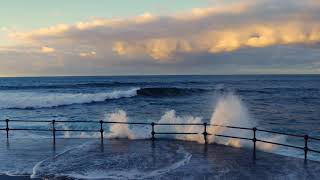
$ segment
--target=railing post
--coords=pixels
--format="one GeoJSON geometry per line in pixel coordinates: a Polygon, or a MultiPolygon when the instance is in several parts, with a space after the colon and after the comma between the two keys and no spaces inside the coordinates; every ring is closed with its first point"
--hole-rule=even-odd
{"type": "Polygon", "coordinates": [[[203,123],[204,127],[204,133],[203,131],[204,141],[206,145],[207,143],[207,134],[208,136],[207,129],[207,123],[203,123]]]}
{"type": "Polygon", "coordinates": [[[8,140],[9,137],[9,119],[6,119],[6,136],[8,140]]]}
{"type": "Polygon", "coordinates": [[[100,132],[101,142],[103,142],[103,137],[104,139],[103,134],[104,130],[103,129],[103,122],[101,119],[100,124],[100,132]]]}
{"type": "Polygon", "coordinates": [[[56,133],[55,124],[55,120],[52,120],[52,128],[53,142],[54,146],[56,143],[56,133]]]}
{"type": "Polygon", "coordinates": [[[253,140],[252,138],[253,142],[253,158],[255,161],[256,157],[256,143],[257,139],[256,138],[256,134],[257,128],[255,127],[251,130],[253,130],[253,140]]]}
{"type": "Polygon", "coordinates": [[[152,141],[156,140],[155,139],[155,134],[154,127],[155,123],[153,121],[151,124],[152,128],[152,132],[151,133],[152,137],[152,141]]]}
{"type": "Polygon", "coordinates": [[[309,137],[310,136],[306,135],[304,137],[305,144],[304,149],[304,159],[307,160],[308,146],[308,141],[309,137]]]}

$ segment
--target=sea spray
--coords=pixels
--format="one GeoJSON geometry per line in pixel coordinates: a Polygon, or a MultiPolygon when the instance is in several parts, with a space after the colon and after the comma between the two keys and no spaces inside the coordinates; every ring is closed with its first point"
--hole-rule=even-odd
{"type": "MultiPolygon", "coordinates": [[[[247,107],[240,97],[229,91],[223,94],[219,94],[215,108],[210,120],[210,124],[235,126],[240,127],[251,128],[259,126],[257,120],[252,117],[247,107]]],[[[248,138],[253,138],[253,131],[249,130],[238,129],[221,127],[217,126],[213,126],[208,129],[209,133],[214,134],[222,134],[232,136],[248,138]]],[[[209,136],[209,142],[227,145],[235,147],[252,147],[252,142],[247,140],[243,140],[234,138],[221,138],[214,136],[209,136]]],[[[265,134],[257,133],[257,137],[267,141],[282,143],[286,142],[286,136],[265,134]]],[[[278,147],[272,144],[261,143],[257,142],[257,148],[261,150],[270,152],[275,151],[278,147]]]]}
{"type": "MultiPolygon", "coordinates": [[[[219,125],[225,125],[252,128],[258,125],[257,121],[251,116],[245,104],[240,97],[231,92],[226,92],[228,93],[219,94],[210,121],[207,123],[219,125]]],[[[126,124],[111,124],[109,132],[107,135],[108,138],[118,138],[141,139],[148,138],[150,133],[150,129],[143,129],[141,126],[137,127],[130,127],[126,124]]],[[[175,110],[169,110],[163,115],[157,123],[166,123],[170,124],[179,123],[193,123],[200,124],[204,122],[201,117],[187,116],[178,116],[175,110]]],[[[203,133],[203,126],[193,125],[162,125],[154,127],[156,132],[167,132],[190,133],[203,133]]],[[[252,138],[253,132],[249,130],[237,129],[233,129],[215,126],[209,126],[207,131],[211,134],[220,134],[248,138],[252,138]]],[[[236,147],[252,147],[252,142],[250,141],[230,138],[223,138],[210,135],[208,137],[209,143],[216,143],[236,147]]],[[[179,139],[177,140],[194,141],[200,143],[204,143],[204,139],[202,135],[186,134],[156,134],[156,137],[162,138],[179,139]]],[[[128,117],[125,111],[119,109],[118,111],[108,114],[106,119],[109,121],[124,122],[128,122],[128,117]]],[[[278,142],[284,142],[286,137],[278,136],[270,136],[262,135],[261,139],[278,142]]],[[[273,151],[277,147],[271,144],[257,143],[257,148],[266,151],[273,151]]]]}
{"type": "MultiPolygon", "coordinates": [[[[201,119],[200,117],[186,116],[177,116],[175,110],[170,110],[165,113],[158,122],[159,123],[202,123],[201,119]]],[[[204,129],[203,128],[202,126],[193,126],[195,125],[189,126],[178,126],[180,125],[172,126],[168,126],[164,125],[166,126],[156,126],[156,132],[181,132],[179,133],[186,132],[190,132],[188,133],[195,132],[200,132],[204,129]]],[[[160,135],[160,137],[168,137],[181,140],[194,141],[201,143],[205,142],[202,136],[189,134],[183,135],[175,134],[177,135],[160,135]]]]}
{"type": "MultiPolygon", "coordinates": [[[[105,137],[112,138],[119,138],[138,139],[145,139],[150,138],[151,127],[147,125],[130,126],[127,124],[120,124],[114,123],[108,125],[109,127],[109,131],[105,133],[105,137]]],[[[124,110],[119,109],[119,110],[113,112],[106,115],[106,121],[117,122],[129,122],[130,120],[127,114],[124,110]]]]}
{"type": "MultiPolygon", "coordinates": [[[[239,97],[232,93],[228,92],[228,93],[220,95],[219,96],[211,118],[209,124],[228,125],[251,128],[257,125],[256,121],[251,117],[248,110],[244,104],[239,97]]],[[[177,116],[175,110],[169,110],[163,115],[158,123],[194,123],[199,124],[203,123],[202,117],[186,116],[177,116]]],[[[202,133],[203,131],[203,126],[192,125],[184,126],[156,126],[156,132],[169,132],[202,133]]],[[[212,134],[223,134],[251,138],[253,132],[244,130],[231,129],[220,127],[212,126],[208,126],[208,132],[212,134]]],[[[242,147],[250,144],[251,143],[244,140],[233,139],[225,138],[217,138],[214,136],[208,136],[209,143],[216,143],[228,145],[238,147],[242,147]]],[[[199,143],[204,143],[204,139],[202,136],[198,135],[189,134],[185,135],[178,134],[176,135],[160,135],[160,137],[179,139],[180,140],[195,141],[199,143]]]]}
{"type": "MultiPolygon", "coordinates": [[[[252,128],[256,126],[257,122],[251,117],[249,112],[247,108],[241,100],[240,97],[230,92],[220,95],[217,101],[214,111],[210,120],[210,124],[223,125],[228,125],[242,127],[252,128]]],[[[233,129],[216,126],[212,126],[208,129],[210,134],[223,134],[232,136],[236,136],[248,138],[252,138],[252,132],[250,131],[237,129],[233,129]]],[[[209,136],[209,142],[214,142],[232,146],[239,147],[246,145],[248,141],[236,139],[217,138],[214,136],[209,136]]]]}
{"type": "MultiPolygon", "coordinates": [[[[108,134],[108,138],[125,138],[134,139],[134,134],[129,128],[128,124],[111,124],[110,127],[110,133],[108,134]]],[[[121,122],[128,122],[128,118],[126,112],[123,110],[119,110],[115,112],[108,114],[108,118],[107,116],[108,121],[121,122]]]]}

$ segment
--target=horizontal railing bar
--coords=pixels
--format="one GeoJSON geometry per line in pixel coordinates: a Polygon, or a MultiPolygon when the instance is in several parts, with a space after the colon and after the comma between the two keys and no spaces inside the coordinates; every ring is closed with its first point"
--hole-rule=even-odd
{"type": "Polygon", "coordinates": [[[228,128],[239,129],[248,130],[252,130],[252,128],[240,127],[235,126],[221,125],[212,124],[208,124],[208,126],[214,126],[228,128]]]}
{"type": "Polygon", "coordinates": [[[99,123],[99,121],[87,121],[83,120],[79,121],[70,121],[66,120],[58,121],[60,120],[55,120],[56,123],[99,123]]]}
{"type": "Polygon", "coordinates": [[[156,125],[199,125],[203,126],[203,123],[153,123],[156,125]]]}
{"type": "Polygon", "coordinates": [[[291,145],[278,143],[274,142],[268,141],[258,139],[255,141],[260,142],[267,143],[276,145],[288,147],[300,149],[304,149],[304,147],[295,146],[291,145]]]}
{"type": "Polygon", "coordinates": [[[247,140],[253,140],[251,138],[239,137],[235,136],[231,136],[218,134],[210,134],[212,135],[220,137],[233,138],[247,140]]]}
{"type": "MultiPolygon", "coordinates": [[[[42,122],[49,123],[53,121],[48,120],[9,120],[9,122],[42,122]]],[[[2,122],[5,122],[5,120],[2,120],[2,122]]]]}
{"type": "Polygon", "coordinates": [[[296,134],[285,133],[274,131],[269,130],[257,129],[257,131],[259,131],[264,132],[277,134],[290,136],[299,137],[304,137],[304,135],[300,135],[296,134]]]}
{"type": "Polygon", "coordinates": [[[316,140],[320,141],[320,138],[316,138],[312,137],[309,136],[309,139],[316,140]]]}
{"type": "MultiPolygon", "coordinates": [[[[274,131],[262,129],[257,129],[257,131],[271,133],[277,134],[290,136],[297,137],[305,137],[305,135],[300,135],[296,134],[286,133],[274,131]]],[[[111,124],[127,124],[146,125],[150,125],[153,123],[134,122],[125,122],[107,121],[102,121],[102,122],[102,123],[111,124]]],[[[199,126],[204,124],[202,123],[154,123],[154,125],[195,125],[199,126]]],[[[229,128],[237,129],[252,130],[252,128],[241,127],[235,126],[222,125],[212,124],[206,124],[209,126],[213,126],[229,128]]],[[[101,121],[85,121],[86,120],[80,121],[63,121],[55,120],[56,123],[100,123],[101,121]]],[[[11,120],[9,119],[10,122],[37,122],[50,123],[53,121],[47,120],[11,120]]],[[[309,139],[316,140],[320,141],[320,138],[310,137],[309,135],[309,139]]],[[[6,120],[0,120],[0,122],[6,122],[6,120]]],[[[23,130],[21,129],[9,129],[12,130],[23,130]]],[[[29,129],[32,130],[38,130],[36,129],[29,129]]],[[[1,130],[7,130],[5,129],[0,129],[1,130]]],[[[30,130],[28,129],[22,129],[25,130],[30,130]]],[[[70,131],[72,130],[67,130],[70,131]]],[[[200,133],[195,133],[198,134],[200,133]]]]}
{"type": "Polygon", "coordinates": [[[129,124],[144,125],[151,125],[151,123],[147,123],[137,122],[122,122],[108,121],[103,121],[103,123],[110,124],[129,124]]]}
{"type": "MultiPolygon", "coordinates": [[[[79,121],[70,121],[66,120],[58,121],[60,120],[55,120],[56,123],[100,123],[100,121],[87,121],[83,120],[79,121]]],[[[50,123],[53,121],[46,120],[48,121],[36,120],[9,120],[9,122],[43,122],[50,123]]],[[[130,122],[116,122],[104,121],[102,122],[107,124],[109,123],[126,124],[140,124],[151,125],[151,123],[146,123],[130,122]]],[[[2,121],[5,122],[5,121],[6,120],[2,121]]]]}
{"type": "Polygon", "coordinates": [[[320,151],[311,149],[308,149],[308,151],[315,152],[316,153],[320,153],[320,151]]]}
{"type": "Polygon", "coordinates": [[[53,131],[49,129],[36,129],[22,128],[13,128],[11,129],[12,128],[8,129],[10,131],[15,130],[20,131],[18,130],[25,131],[53,131]]]}
{"type": "Polygon", "coordinates": [[[155,132],[155,134],[202,134],[200,133],[195,133],[189,132],[191,133],[185,132],[155,132]]]}
{"type": "Polygon", "coordinates": [[[81,132],[100,132],[100,130],[86,130],[72,129],[68,129],[70,130],[66,129],[65,130],[59,129],[54,130],[56,131],[60,131],[64,132],[68,131],[81,132]]]}

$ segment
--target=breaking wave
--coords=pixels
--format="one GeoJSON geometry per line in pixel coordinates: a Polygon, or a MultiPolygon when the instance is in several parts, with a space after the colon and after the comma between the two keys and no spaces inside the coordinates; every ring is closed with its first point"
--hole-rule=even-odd
{"type": "Polygon", "coordinates": [[[87,103],[102,102],[109,99],[115,99],[131,97],[136,96],[138,88],[135,88],[127,90],[116,90],[111,92],[101,93],[45,93],[23,92],[18,93],[14,92],[0,92],[0,109],[17,108],[17,109],[40,108],[44,108],[62,106],[66,105],[79,104],[87,103]]]}
{"type": "Polygon", "coordinates": [[[101,102],[105,101],[109,99],[115,99],[133,97],[138,95],[141,96],[162,97],[167,96],[179,96],[188,95],[192,93],[198,93],[207,91],[203,89],[173,88],[132,88],[128,90],[115,90],[111,92],[99,93],[46,93],[24,92],[0,92],[0,109],[23,109],[46,108],[77,104],[85,104],[92,103],[101,102]]]}
{"type": "MultiPolygon", "coordinates": [[[[80,83],[76,83],[72,84],[72,83],[49,84],[23,85],[25,84],[13,85],[0,85],[0,90],[29,90],[48,89],[52,89],[81,88],[100,88],[121,87],[129,87],[150,86],[165,86],[170,84],[171,83],[159,81],[155,82],[143,82],[145,81],[139,82],[123,82],[113,81],[115,82],[109,81],[111,82],[98,82],[80,83]]],[[[186,85],[191,84],[189,85],[199,84],[203,84],[203,82],[191,81],[185,81],[183,82],[177,82],[177,84],[182,84],[186,85]]]]}
{"type": "Polygon", "coordinates": [[[115,87],[138,86],[143,85],[142,83],[138,83],[122,82],[93,82],[91,83],[86,83],[66,84],[53,84],[47,85],[49,84],[40,85],[42,84],[36,85],[0,85],[0,90],[29,90],[48,89],[57,89],[76,88],[86,88],[91,87],[89,88],[97,87],[95,88],[108,87],[115,87]]]}

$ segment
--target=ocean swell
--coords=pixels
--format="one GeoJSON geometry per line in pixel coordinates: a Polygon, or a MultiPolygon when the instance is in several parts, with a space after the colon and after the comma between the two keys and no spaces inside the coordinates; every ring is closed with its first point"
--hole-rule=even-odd
{"type": "Polygon", "coordinates": [[[162,96],[178,96],[189,95],[191,94],[204,92],[207,90],[203,89],[187,88],[168,87],[157,87],[151,88],[151,87],[149,88],[144,88],[137,90],[137,94],[143,96],[164,97],[162,96]]]}
{"type": "Polygon", "coordinates": [[[178,88],[172,87],[169,88],[165,87],[158,87],[156,88],[134,88],[127,90],[115,90],[111,92],[91,93],[47,93],[25,92],[0,92],[0,109],[23,109],[46,108],[69,105],[76,104],[84,104],[91,103],[102,102],[109,99],[115,99],[132,97],[136,96],[161,97],[170,96],[168,97],[176,96],[180,96],[189,95],[193,93],[200,93],[206,91],[205,89],[178,88]]]}

